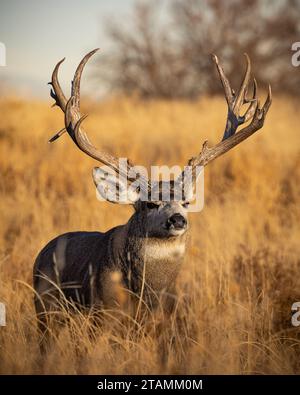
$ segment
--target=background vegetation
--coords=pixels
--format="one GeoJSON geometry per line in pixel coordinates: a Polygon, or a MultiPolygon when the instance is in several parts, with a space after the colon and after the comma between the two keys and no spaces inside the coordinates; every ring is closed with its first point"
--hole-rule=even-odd
{"type": "Polygon", "coordinates": [[[292,44],[299,41],[300,33],[300,0],[231,0],[227,1],[209,0],[167,0],[163,1],[139,1],[132,10],[131,17],[121,18],[118,15],[104,20],[101,26],[106,28],[108,42],[111,43],[111,49],[99,57],[99,67],[94,76],[101,76],[101,85],[104,80],[112,90],[128,94],[137,93],[144,98],[195,98],[208,93],[213,94],[222,92],[221,84],[216,84],[215,71],[211,66],[211,53],[218,55],[232,84],[237,88],[240,83],[240,71],[244,61],[242,55],[246,51],[255,65],[255,75],[259,85],[271,84],[274,91],[298,95],[300,83],[299,69],[291,66],[292,44]]]}
{"type": "MultiPolygon", "coordinates": [[[[0,134],[0,301],[7,305],[7,327],[0,327],[0,373],[103,373],[259,373],[300,373],[300,329],[291,326],[291,304],[300,300],[300,228],[300,153],[298,120],[299,98],[275,95],[265,127],[251,138],[209,166],[205,174],[205,207],[202,212],[190,215],[192,227],[189,250],[178,284],[178,309],[162,330],[163,315],[158,310],[145,326],[140,326],[129,319],[119,322],[108,312],[107,324],[97,330],[94,341],[88,334],[91,324],[89,316],[72,316],[70,326],[62,328],[47,356],[41,358],[38,347],[38,336],[33,305],[32,268],[34,258],[46,242],[60,233],[75,230],[105,230],[128,220],[131,210],[127,207],[98,202],[90,173],[95,162],[77,150],[67,135],[51,145],[46,141],[62,124],[62,115],[58,108],[51,110],[48,103],[6,97],[0,101],[1,122],[0,134]],[[162,342],[169,351],[168,358],[162,361],[162,342]]],[[[127,156],[142,164],[183,164],[199,150],[204,139],[208,138],[211,144],[216,143],[222,134],[226,115],[225,99],[218,96],[206,96],[195,102],[154,100],[145,102],[137,98],[117,97],[96,104],[83,100],[83,114],[89,109],[91,115],[86,121],[86,127],[95,144],[119,155],[127,156]]]]}

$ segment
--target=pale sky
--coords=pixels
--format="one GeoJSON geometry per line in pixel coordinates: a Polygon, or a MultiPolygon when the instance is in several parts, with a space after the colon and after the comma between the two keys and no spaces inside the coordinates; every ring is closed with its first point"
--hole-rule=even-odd
{"type": "Polygon", "coordinates": [[[6,45],[6,67],[0,67],[0,80],[5,80],[23,93],[34,95],[43,98],[49,98],[49,88],[46,84],[50,79],[51,73],[55,65],[61,58],[67,57],[61,68],[62,85],[66,88],[77,65],[83,55],[92,49],[99,47],[104,52],[109,44],[104,34],[103,22],[111,17],[120,18],[124,21],[128,17],[135,2],[135,0],[12,0],[0,0],[0,41],[6,45]]]}

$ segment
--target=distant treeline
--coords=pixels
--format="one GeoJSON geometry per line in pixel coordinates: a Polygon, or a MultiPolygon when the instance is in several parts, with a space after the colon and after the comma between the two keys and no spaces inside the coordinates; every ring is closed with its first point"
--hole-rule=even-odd
{"type": "Polygon", "coordinates": [[[151,1],[139,3],[133,8],[131,18],[111,20],[106,25],[106,32],[112,44],[110,52],[101,56],[101,81],[107,82],[112,89],[127,94],[136,93],[145,98],[193,98],[205,93],[212,94],[219,93],[221,89],[211,58],[212,53],[217,54],[233,86],[238,88],[244,68],[244,52],[248,53],[251,59],[255,76],[262,87],[271,82],[273,90],[291,94],[298,94],[300,87],[300,67],[293,67],[291,59],[293,54],[292,44],[300,40],[300,0],[231,0],[227,1],[209,0],[170,0],[165,2],[151,1]]]}

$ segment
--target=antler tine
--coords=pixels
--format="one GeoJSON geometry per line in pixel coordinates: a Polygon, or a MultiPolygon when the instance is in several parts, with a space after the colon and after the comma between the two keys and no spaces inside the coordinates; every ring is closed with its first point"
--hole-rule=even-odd
{"type": "Polygon", "coordinates": [[[215,63],[221,80],[224,90],[225,96],[229,107],[230,106],[231,106],[234,100],[234,92],[230,85],[229,81],[225,75],[225,74],[222,67],[219,63],[218,57],[214,54],[212,56],[213,60],[215,63]]]}
{"type": "Polygon", "coordinates": [[[254,77],[253,84],[253,98],[251,99],[247,99],[247,103],[251,103],[244,115],[244,122],[246,122],[253,117],[254,114],[256,110],[258,103],[257,96],[256,98],[257,87],[257,83],[255,78],[254,77]]]}
{"type": "Polygon", "coordinates": [[[245,111],[244,118],[244,122],[246,122],[250,119],[252,118],[255,113],[256,109],[258,105],[258,101],[255,99],[250,105],[246,112],[245,111]]]}
{"type": "Polygon", "coordinates": [[[245,98],[245,103],[249,103],[255,100],[257,95],[257,83],[255,78],[253,78],[253,89],[252,98],[247,99],[247,93],[246,91],[245,98]]]}
{"type": "Polygon", "coordinates": [[[88,53],[81,61],[77,68],[75,72],[73,81],[72,82],[71,96],[75,97],[74,98],[74,105],[79,111],[80,99],[80,85],[82,73],[83,70],[85,65],[92,55],[96,53],[99,49],[100,48],[96,48],[88,53]]]}
{"type": "Polygon", "coordinates": [[[58,80],[58,73],[60,65],[64,62],[65,58],[63,58],[63,59],[59,61],[55,67],[53,72],[51,82],[48,84],[52,85],[52,88],[50,93],[51,97],[55,100],[55,105],[57,105],[63,110],[61,111],[65,111],[67,100],[63,92],[58,80]]]}
{"type": "Polygon", "coordinates": [[[65,127],[60,130],[47,141],[50,143],[51,143],[58,139],[60,136],[66,132],[66,128],[65,127]]]}
{"type": "Polygon", "coordinates": [[[251,69],[251,63],[248,55],[245,52],[244,56],[245,54],[247,65],[245,75],[243,80],[237,97],[234,104],[233,110],[235,113],[235,109],[238,112],[241,107],[245,102],[245,98],[250,79],[251,69]]]}
{"type": "Polygon", "coordinates": [[[263,106],[261,112],[262,110],[262,117],[265,116],[269,109],[271,105],[272,101],[272,93],[271,86],[269,83],[268,88],[268,94],[265,102],[263,106]]]}

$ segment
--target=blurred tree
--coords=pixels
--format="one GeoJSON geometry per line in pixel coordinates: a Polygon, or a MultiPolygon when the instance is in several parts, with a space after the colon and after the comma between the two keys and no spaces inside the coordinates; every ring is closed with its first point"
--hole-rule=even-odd
{"type": "MultiPolygon", "coordinates": [[[[229,0],[225,2],[216,0],[172,0],[167,2],[169,11],[162,22],[159,13],[161,3],[150,1],[137,4],[134,9],[132,19],[124,26],[119,21],[111,22],[107,27],[107,34],[112,43],[113,50],[105,57],[106,69],[105,77],[110,83],[111,87],[127,94],[135,92],[146,98],[157,97],[167,98],[194,97],[204,93],[220,93],[221,87],[211,60],[211,53],[217,53],[234,87],[238,88],[244,60],[242,55],[246,51],[251,58],[255,75],[261,86],[270,82],[274,90],[297,94],[300,86],[300,68],[293,67],[291,60],[292,53],[291,48],[293,42],[300,41],[300,0],[229,0]]],[[[103,56],[100,63],[103,65],[103,56]]]]}
{"type": "Polygon", "coordinates": [[[186,62],[182,62],[180,58],[179,47],[175,46],[172,38],[167,28],[160,26],[158,14],[158,2],[155,7],[149,3],[138,3],[134,10],[132,20],[124,26],[118,21],[106,23],[106,31],[112,43],[112,50],[110,54],[101,56],[100,62],[105,71],[105,78],[111,85],[115,89],[128,94],[136,92],[145,97],[162,97],[167,98],[187,96],[191,94],[191,86],[190,77],[185,71],[186,62]]]}

